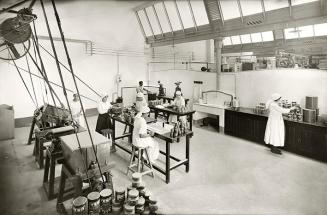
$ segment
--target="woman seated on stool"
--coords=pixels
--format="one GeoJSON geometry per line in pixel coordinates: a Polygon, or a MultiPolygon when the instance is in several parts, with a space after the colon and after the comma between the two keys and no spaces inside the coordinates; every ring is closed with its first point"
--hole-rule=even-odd
{"type": "MultiPolygon", "coordinates": [[[[177,107],[177,110],[180,110],[181,108],[185,108],[185,101],[183,97],[182,98],[182,94],[181,91],[176,91],[176,96],[173,102],[172,103],[173,106],[177,107]]],[[[169,117],[169,122],[172,123],[172,122],[176,123],[177,121],[177,116],[172,114],[169,117]]],[[[186,122],[186,118],[185,116],[181,116],[180,119],[180,121],[186,122]]]]}
{"type": "Polygon", "coordinates": [[[152,132],[147,133],[147,125],[146,121],[144,117],[148,114],[150,110],[148,106],[141,106],[141,108],[137,109],[137,113],[135,117],[133,133],[133,145],[137,147],[149,147],[148,153],[149,155],[150,162],[153,163],[155,162],[159,155],[159,145],[157,141],[155,141],[153,137],[154,133],[152,132]]]}
{"type": "Polygon", "coordinates": [[[101,95],[101,100],[99,101],[97,109],[99,113],[95,131],[101,134],[101,130],[111,128],[111,121],[108,114],[108,111],[111,107],[111,105],[109,101],[108,100],[108,94],[105,94],[101,95]]]}

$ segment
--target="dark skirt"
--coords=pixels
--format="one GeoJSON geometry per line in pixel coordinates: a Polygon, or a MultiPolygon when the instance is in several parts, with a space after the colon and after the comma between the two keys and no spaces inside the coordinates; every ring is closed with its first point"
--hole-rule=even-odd
{"type": "Polygon", "coordinates": [[[106,114],[99,114],[98,117],[95,131],[101,134],[101,130],[110,128],[111,130],[112,126],[112,124],[109,116],[106,112],[106,114]]]}

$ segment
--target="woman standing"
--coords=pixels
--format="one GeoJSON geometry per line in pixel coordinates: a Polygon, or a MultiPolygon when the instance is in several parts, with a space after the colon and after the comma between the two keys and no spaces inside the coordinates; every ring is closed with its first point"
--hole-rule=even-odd
{"type": "Polygon", "coordinates": [[[78,126],[86,128],[85,127],[85,122],[83,113],[81,107],[79,97],[80,96],[76,93],[73,94],[73,99],[71,103],[70,102],[71,111],[73,119],[73,120],[78,126]]]}
{"type": "Polygon", "coordinates": [[[108,94],[104,94],[101,96],[101,100],[99,101],[97,109],[99,114],[98,117],[95,131],[101,134],[101,130],[111,128],[111,121],[108,114],[108,111],[111,107],[111,105],[109,101],[108,100],[108,94]]]}
{"type": "Polygon", "coordinates": [[[283,108],[278,105],[278,100],[279,102],[281,98],[281,94],[275,93],[270,97],[273,98],[266,103],[266,108],[269,109],[269,115],[266,128],[264,140],[266,144],[270,145],[271,149],[271,152],[277,154],[282,154],[281,151],[276,147],[283,147],[284,145],[285,133],[285,128],[282,114],[291,112],[289,111],[295,108],[294,106],[290,109],[283,108]]]}
{"type": "MultiPolygon", "coordinates": [[[[176,91],[175,96],[176,96],[173,102],[172,103],[173,106],[177,107],[178,110],[180,110],[184,108],[185,108],[186,104],[185,106],[185,100],[182,95],[181,91],[176,91]]],[[[169,117],[169,121],[170,123],[173,122],[177,123],[178,119],[177,121],[177,116],[173,114],[172,113],[169,117]]],[[[186,116],[181,116],[180,119],[181,121],[186,122],[186,116]]]]}

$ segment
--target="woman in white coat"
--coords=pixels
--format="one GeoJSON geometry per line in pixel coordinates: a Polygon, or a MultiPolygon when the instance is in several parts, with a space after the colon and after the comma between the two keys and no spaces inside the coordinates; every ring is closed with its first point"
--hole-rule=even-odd
{"type": "MultiPolygon", "coordinates": [[[[185,108],[186,104],[185,106],[185,100],[182,95],[181,91],[177,91],[175,92],[176,96],[173,102],[172,101],[172,105],[177,107],[178,109],[185,108]]],[[[177,123],[178,119],[177,121],[177,116],[173,114],[170,114],[169,118],[169,122],[171,123],[174,122],[172,123],[177,123]]],[[[183,116],[179,117],[179,120],[185,122],[186,122],[186,116],[183,116]]]]}
{"type": "Polygon", "coordinates": [[[73,94],[73,99],[70,104],[71,111],[73,119],[73,121],[80,127],[84,127],[85,129],[85,121],[83,113],[81,107],[78,94],[76,93],[73,94]]]}
{"type": "Polygon", "coordinates": [[[148,106],[142,106],[137,110],[138,112],[135,117],[133,132],[133,144],[137,147],[148,147],[149,149],[149,158],[152,164],[157,159],[159,155],[159,146],[158,142],[154,140],[155,139],[151,136],[155,135],[152,133],[148,134],[147,129],[147,125],[146,121],[144,117],[148,114],[150,110],[148,106]]]}
{"type": "Polygon", "coordinates": [[[277,154],[281,154],[281,151],[276,147],[282,147],[284,146],[285,134],[285,128],[282,114],[283,114],[291,112],[289,111],[295,108],[294,106],[290,109],[283,108],[278,105],[278,101],[281,99],[281,95],[277,93],[275,93],[270,97],[273,98],[266,103],[266,108],[269,109],[269,115],[266,127],[264,140],[266,144],[270,145],[271,149],[271,152],[277,154]]]}
{"type": "Polygon", "coordinates": [[[101,96],[101,100],[99,101],[97,109],[99,114],[98,117],[95,131],[101,134],[101,130],[111,128],[112,126],[111,120],[108,113],[109,109],[112,107],[111,104],[108,99],[108,94],[102,94],[101,96]]]}

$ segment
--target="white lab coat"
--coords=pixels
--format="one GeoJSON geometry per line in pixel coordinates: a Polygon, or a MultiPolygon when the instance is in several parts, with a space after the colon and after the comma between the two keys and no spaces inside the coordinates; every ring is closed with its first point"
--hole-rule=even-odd
{"type": "Polygon", "coordinates": [[[285,128],[283,119],[282,114],[285,113],[289,113],[291,109],[286,109],[281,107],[274,101],[268,101],[266,105],[266,106],[269,110],[269,115],[266,127],[265,136],[264,140],[266,144],[270,144],[277,147],[282,146],[280,147],[284,146],[285,134],[285,128]]]}
{"type": "Polygon", "coordinates": [[[148,152],[150,161],[153,163],[159,156],[159,146],[158,142],[153,139],[155,138],[150,137],[142,138],[141,139],[140,134],[147,134],[147,126],[146,121],[141,115],[143,114],[139,113],[135,116],[135,117],[133,133],[133,145],[135,145],[137,147],[149,147],[148,152]]]}
{"type": "Polygon", "coordinates": [[[83,114],[81,109],[80,102],[78,101],[72,101],[70,104],[72,116],[73,116],[73,119],[76,123],[78,125],[84,128],[85,128],[85,122],[83,114]]]}
{"type": "MultiPolygon", "coordinates": [[[[185,101],[183,97],[179,97],[181,98],[175,98],[172,104],[172,105],[176,106],[180,108],[181,107],[185,107],[185,101]]],[[[178,119],[177,121],[177,116],[173,114],[170,114],[169,117],[169,122],[172,122],[177,123],[178,119]]],[[[181,116],[180,119],[180,121],[185,122],[186,122],[186,116],[181,116]]]]}

